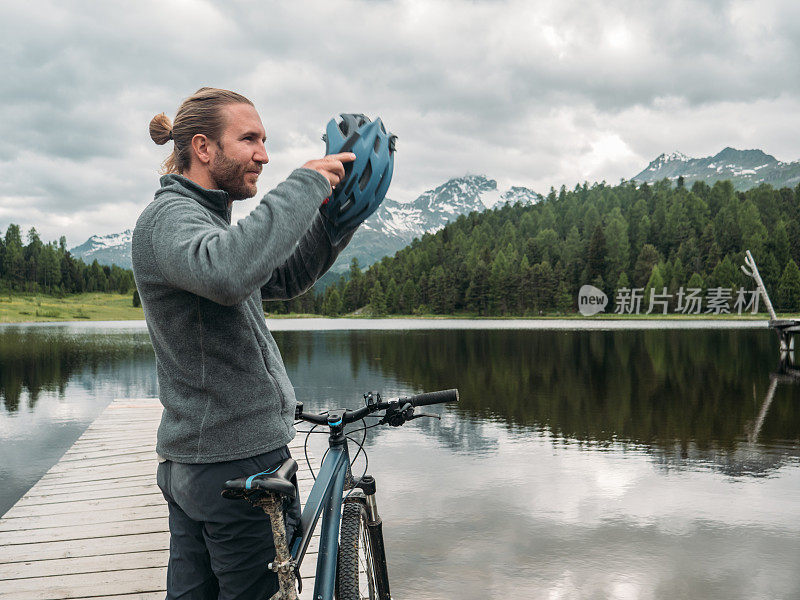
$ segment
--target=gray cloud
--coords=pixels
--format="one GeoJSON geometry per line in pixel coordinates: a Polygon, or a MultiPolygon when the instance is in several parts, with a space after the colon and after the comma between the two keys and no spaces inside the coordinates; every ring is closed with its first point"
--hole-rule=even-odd
{"type": "MultiPolygon", "coordinates": [[[[157,186],[157,167],[169,149],[154,146],[147,135],[147,122],[158,111],[173,115],[180,101],[202,85],[228,87],[245,93],[257,104],[267,129],[271,162],[262,176],[262,192],[278,182],[293,168],[323,151],[320,135],[326,121],[338,112],[361,111],[381,117],[400,138],[396,174],[390,195],[403,201],[464,172],[484,173],[506,184],[526,185],[545,193],[550,186],[603,179],[612,182],[636,173],[661,151],[677,149],[696,155],[712,154],[726,145],[760,147],[784,160],[795,159],[800,69],[800,8],[794,2],[690,1],[588,3],[575,1],[445,1],[261,3],[182,1],[5,3],[0,9],[0,229],[10,222],[36,226],[47,240],[66,232],[71,245],[91,235],[130,228],[157,186]]],[[[236,206],[239,216],[254,204],[252,200],[236,206]]]]}

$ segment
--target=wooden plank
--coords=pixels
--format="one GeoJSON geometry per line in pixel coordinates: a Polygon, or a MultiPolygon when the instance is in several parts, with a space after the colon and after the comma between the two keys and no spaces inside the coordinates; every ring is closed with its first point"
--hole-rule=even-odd
{"type": "Polygon", "coordinates": [[[94,476],[98,479],[105,477],[113,477],[151,474],[155,476],[157,465],[155,458],[150,464],[146,461],[128,465],[123,469],[116,468],[112,465],[108,465],[91,468],[77,469],[67,472],[48,472],[41,480],[46,479],[51,482],[57,481],[74,481],[87,475],[94,476]]]}
{"type": "Polygon", "coordinates": [[[104,479],[99,481],[95,478],[90,478],[86,480],[81,480],[69,482],[50,482],[42,480],[29,490],[47,491],[60,490],[66,491],[76,489],[93,489],[95,485],[96,487],[121,486],[131,486],[151,482],[155,474],[148,474],[104,479]]]}
{"type": "Polygon", "coordinates": [[[10,517],[15,518],[24,518],[38,516],[71,514],[78,512],[113,509],[122,510],[135,507],[166,504],[161,493],[141,496],[105,499],[98,499],[76,503],[70,503],[30,506],[18,503],[3,516],[3,520],[10,517]]]}
{"type": "Polygon", "coordinates": [[[105,448],[90,450],[85,450],[77,452],[68,452],[63,455],[59,462],[63,464],[79,461],[102,458],[109,458],[128,457],[132,455],[138,455],[142,453],[141,449],[135,448],[116,447],[118,448],[105,448]]]}
{"type": "MultiPolygon", "coordinates": [[[[118,472],[123,472],[127,465],[131,465],[144,462],[152,466],[157,464],[157,456],[154,450],[148,450],[132,454],[123,458],[118,459],[112,458],[101,458],[89,459],[82,461],[79,467],[81,470],[94,467],[105,466],[117,467],[118,472]]],[[[57,473],[70,472],[75,471],[75,466],[68,462],[64,463],[59,462],[50,469],[49,473],[53,474],[57,473]]]]}
{"type": "Polygon", "coordinates": [[[159,419],[135,419],[131,420],[125,419],[121,419],[118,421],[111,421],[97,424],[92,426],[86,431],[87,439],[102,436],[107,437],[115,433],[131,434],[137,431],[144,430],[144,426],[158,425],[159,419]]]}
{"type": "Polygon", "coordinates": [[[65,499],[64,495],[25,496],[21,499],[27,506],[31,506],[69,504],[73,506],[77,503],[89,500],[128,497],[137,497],[157,495],[157,496],[163,496],[154,482],[150,487],[144,488],[137,493],[133,493],[129,490],[118,490],[110,489],[99,491],[78,492],[70,494],[69,493],[65,499]]]}
{"type": "Polygon", "coordinates": [[[166,566],[136,569],[118,570],[108,572],[81,574],[69,574],[31,579],[20,579],[3,582],[3,595],[19,600],[35,600],[56,598],[65,600],[86,596],[117,593],[121,590],[131,593],[138,593],[159,591],[165,587],[166,575],[166,566]]]}
{"type": "Polygon", "coordinates": [[[162,567],[168,563],[169,549],[149,552],[132,552],[99,556],[30,561],[15,563],[0,564],[0,580],[6,580],[45,577],[68,574],[76,574],[156,567],[162,567]]]}
{"type": "Polygon", "coordinates": [[[83,444],[123,441],[128,441],[135,444],[142,440],[155,440],[158,421],[145,424],[135,429],[119,427],[106,427],[95,430],[87,430],[76,443],[79,446],[83,444]]]}
{"type": "Polygon", "coordinates": [[[85,525],[120,522],[145,518],[166,517],[168,513],[167,503],[163,502],[157,504],[120,509],[116,507],[88,511],[72,512],[64,514],[49,514],[37,516],[18,517],[4,518],[0,523],[0,532],[7,531],[14,531],[37,530],[51,527],[85,525]]]}
{"type": "Polygon", "coordinates": [[[76,442],[73,446],[64,456],[69,458],[74,454],[85,452],[126,452],[131,450],[134,445],[142,447],[148,447],[154,449],[156,442],[156,436],[150,438],[139,438],[135,441],[125,440],[81,442],[81,443],[76,442]]]}
{"type": "Polygon", "coordinates": [[[89,556],[99,556],[124,552],[131,552],[169,550],[169,533],[152,533],[104,538],[102,543],[95,539],[34,543],[11,546],[0,545],[0,564],[7,563],[89,556]]]}
{"type": "Polygon", "coordinates": [[[148,477],[144,477],[142,481],[136,481],[127,484],[111,485],[103,485],[104,481],[100,481],[90,484],[83,483],[66,489],[56,486],[45,488],[32,488],[23,498],[26,502],[30,501],[36,503],[40,501],[68,501],[80,498],[73,498],[74,495],[87,494],[92,498],[119,497],[129,495],[137,495],[155,492],[157,487],[155,474],[148,477]]]}
{"type": "Polygon", "coordinates": [[[87,432],[80,439],[80,443],[92,443],[107,442],[126,441],[135,444],[139,443],[143,440],[148,440],[155,441],[156,437],[155,432],[149,432],[145,433],[126,431],[108,431],[103,430],[96,432],[87,432]]]}
{"type": "Polygon", "coordinates": [[[3,532],[2,539],[4,546],[8,546],[44,542],[82,540],[136,534],[155,533],[169,531],[166,515],[161,515],[156,517],[130,520],[120,522],[57,526],[39,529],[11,531],[3,532]]]}

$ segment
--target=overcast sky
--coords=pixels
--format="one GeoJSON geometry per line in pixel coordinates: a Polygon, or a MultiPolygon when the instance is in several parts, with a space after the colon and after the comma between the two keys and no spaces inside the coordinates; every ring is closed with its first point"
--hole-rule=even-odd
{"type": "MultiPolygon", "coordinates": [[[[267,130],[269,161],[258,186],[265,193],[295,168],[325,151],[320,136],[328,119],[342,111],[379,115],[400,140],[390,197],[405,202],[453,177],[471,173],[496,178],[501,188],[521,184],[544,194],[552,186],[632,177],[660,153],[679,150],[691,156],[712,156],[724,147],[760,148],[786,162],[800,158],[800,3],[760,1],[518,1],[210,2],[197,0],[41,2],[2,2],[0,15],[0,230],[10,223],[36,227],[47,242],[65,234],[71,247],[94,235],[130,229],[158,186],[158,167],[172,146],[158,147],[148,137],[149,118],[162,111],[173,118],[180,101],[205,84],[239,91],[255,102],[267,130]]],[[[255,200],[236,203],[234,218],[241,217],[255,205],[255,200]]]]}

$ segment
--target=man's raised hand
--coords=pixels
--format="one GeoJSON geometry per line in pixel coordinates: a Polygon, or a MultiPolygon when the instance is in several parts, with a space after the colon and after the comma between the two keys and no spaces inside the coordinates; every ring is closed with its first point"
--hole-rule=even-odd
{"type": "Polygon", "coordinates": [[[328,155],[320,159],[309,161],[303,165],[303,168],[308,168],[317,171],[327,178],[332,189],[344,178],[345,172],[344,163],[356,160],[356,154],[349,152],[343,153],[328,155]]]}

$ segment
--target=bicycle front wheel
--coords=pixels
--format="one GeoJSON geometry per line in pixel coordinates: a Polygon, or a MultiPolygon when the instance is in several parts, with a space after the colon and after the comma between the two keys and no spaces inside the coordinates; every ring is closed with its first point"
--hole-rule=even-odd
{"type": "Polygon", "coordinates": [[[368,516],[365,506],[360,502],[348,502],[344,504],[341,524],[340,543],[337,562],[337,582],[338,600],[379,600],[379,582],[378,559],[370,537],[368,526],[368,516]]]}

